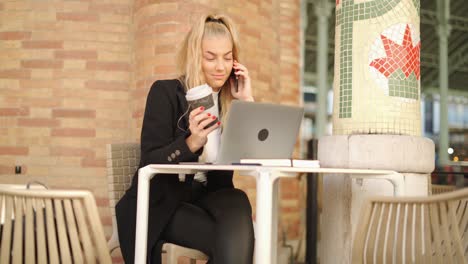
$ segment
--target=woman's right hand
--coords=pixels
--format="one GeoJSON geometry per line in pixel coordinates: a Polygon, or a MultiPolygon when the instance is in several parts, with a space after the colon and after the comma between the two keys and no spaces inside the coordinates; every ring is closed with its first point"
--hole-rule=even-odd
{"type": "Polygon", "coordinates": [[[204,113],[204,106],[195,109],[190,112],[189,117],[189,128],[191,135],[187,137],[186,142],[190,150],[194,153],[204,146],[207,142],[207,138],[208,134],[220,126],[221,123],[219,121],[215,124],[209,127],[205,127],[218,118],[208,113],[204,113]]]}

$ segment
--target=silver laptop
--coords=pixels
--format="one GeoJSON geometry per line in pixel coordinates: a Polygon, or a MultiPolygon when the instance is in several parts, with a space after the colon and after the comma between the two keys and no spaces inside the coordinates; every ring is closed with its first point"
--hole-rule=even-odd
{"type": "Polygon", "coordinates": [[[230,111],[226,119],[221,138],[221,143],[216,164],[226,164],[239,163],[241,159],[287,159],[291,158],[304,112],[303,107],[288,106],[276,104],[247,102],[237,100],[232,102],[230,111]]]}

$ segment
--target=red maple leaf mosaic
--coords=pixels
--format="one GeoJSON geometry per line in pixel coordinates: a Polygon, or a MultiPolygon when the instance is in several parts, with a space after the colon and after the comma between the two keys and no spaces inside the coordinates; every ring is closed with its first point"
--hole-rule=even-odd
{"type": "Polygon", "coordinates": [[[403,39],[402,45],[394,42],[383,35],[381,37],[385,50],[387,57],[375,59],[369,65],[375,68],[380,72],[387,78],[398,69],[402,69],[402,70],[407,78],[413,71],[419,81],[420,77],[420,49],[421,41],[415,46],[412,45],[412,40],[409,25],[406,25],[406,27],[403,39]]]}

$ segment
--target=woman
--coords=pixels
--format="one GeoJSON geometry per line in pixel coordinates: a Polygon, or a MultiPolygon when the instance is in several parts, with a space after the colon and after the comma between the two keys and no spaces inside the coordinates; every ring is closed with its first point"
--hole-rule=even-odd
{"type": "MultiPolygon", "coordinates": [[[[177,80],[155,81],[148,94],[141,135],[141,159],[139,167],[153,164],[186,162],[213,159],[216,155],[222,123],[232,99],[253,101],[250,79],[247,68],[243,65],[237,62],[239,49],[237,34],[231,21],[228,17],[220,15],[204,15],[193,27],[186,37],[179,52],[178,67],[181,77],[177,80]],[[206,83],[213,89],[214,101],[219,110],[220,117],[213,117],[201,107],[188,112],[189,107],[185,96],[188,90],[206,83]],[[213,125],[207,126],[217,119],[221,120],[213,125]],[[230,77],[232,71],[234,76],[230,77]]],[[[243,191],[234,188],[232,181],[232,171],[211,171],[204,174],[188,175],[184,182],[175,174],[158,174],[151,180],[148,237],[148,261],[152,263],[161,263],[161,248],[164,241],[200,250],[209,256],[209,264],[232,264],[252,263],[254,239],[250,204],[246,195],[243,191]]],[[[131,186],[116,206],[116,213],[121,250],[126,263],[133,263],[134,255],[136,220],[137,172],[131,186]]]]}

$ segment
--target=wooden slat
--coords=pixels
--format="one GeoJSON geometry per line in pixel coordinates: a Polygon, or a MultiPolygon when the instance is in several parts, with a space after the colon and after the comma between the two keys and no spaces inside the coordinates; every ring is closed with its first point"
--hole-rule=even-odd
{"type": "Polygon", "coordinates": [[[452,238],[451,240],[449,229],[447,216],[448,212],[447,207],[447,203],[445,202],[440,202],[439,204],[438,202],[441,221],[441,227],[442,239],[444,240],[444,244],[445,252],[444,259],[445,261],[449,261],[449,263],[454,263],[453,257],[452,238]]]}
{"type": "MultiPolygon", "coordinates": [[[[468,213],[467,202],[466,200],[461,200],[459,201],[454,201],[454,203],[456,210],[455,209],[456,217],[458,223],[457,223],[459,227],[460,228],[465,225],[468,221],[468,216],[467,218],[468,213]]],[[[462,230],[460,229],[460,231],[464,231],[462,230]]]]}
{"type": "Polygon", "coordinates": [[[457,208],[457,219],[459,219],[459,222],[460,226],[467,226],[468,224],[468,200],[464,200],[466,199],[459,201],[457,208]]]}
{"type": "Polygon", "coordinates": [[[353,264],[362,264],[364,261],[364,257],[365,247],[367,243],[368,224],[371,217],[373,205],[369,200],[363,204],[362,209],[364,213],[362,215],[362,220],[360,224],[357,228],[354,239],[354,244],[353,248],[352,261],[353,264]]]}
{"type": "Polygon", "coordinates": [[[462,244],[464,251],[465,258],[468,259],[468,200],[461,200],[458,207],[457,208],[457,218],[459,222],[459,228],[462,240],[462,244]]]}
{"type": "Polygon", "coordinates": [[[448,220],[448,224],[450,227],[450,232],[449,236],[450,236],[453,244],[453,248],[455,255],[455,260],[456,258],[458,263],[464,263],[464,251],[460,234],[461,234],[459,229],[458,222],[456,214],[456,205],[452,202],[448,202],[448,212],[447,216],[448,220]]]}
{"type": "Polygon", "coordinates": [[[394,205],[391,202],[389,205],[387,221],[386,221],[384,237],[383,252],[383,264],[387,264],[387,259],[391,258],[392,257],[388,255],[388,248],[391,244],[393,240],[393,225],[394,221],[391,221],[394,219],[393,210],[394,205]]]}
{"type": "Polygon", "coordinates": [[[421,207],[422,212],[421,213],[423,217],[422,224],[423,222],[422,230],[423,228],[423,234],[422,236],[424,252],[423,253],[423,263],[427,263],[429,264],[431,263],[433,250],[432,249],[432,237],[431,226],[429,210],[429,204],[423,204],[421,207]]]}
{"type": "Polygon", "coordinates": [[[96,258],[94,252],[95,251],[90,238],[89,230],[88,226],[86,222],[85,216],[82,205],[83,200],[79,200],[75,199],[73,201],[73,207],[75,212],[78,229],[79,233],[82,243],[84,251],[86,262],[88,264],[96,262],[96,258]]]}
{"type": "Polygon", "coordinates": [[[400,233],[400,229],[402,224],[401,219],[402,219],[401,215],[401,204],[399,203],[397,203],[396,208],[395,224],[394,235],[394,239],[392,249],[392,263],[394,263],[398,261],[399,253],[398,247],[400,244],[399,236],[400,237],[401,236],[400,233]]]}
{"type": "Polygon", "coordinates": [[[46,199],[45,202],[46,213],[47,235],[48,246],[49,256],[49,262],[52,263],[59,263],[59,252],[58,250],[56,233],[55,220],[53,207],[51,199],[46,199]]]}
{"type": "Polygon", "coordinates": [[[14,213],[14,218],[15,222],[14,226],[13,243],[13,250],[12,263],[15,264],[22,264],[23,260],[23,219],[24,214],[23,213],[23,204],[22,197],[14,197],[16,198],[14,204],[15,202],[14,213]]]}
{"type": "Polygon", "coordinates": [[[374,222],[376,221],[376,217],[379,206],[379,204],[373,202],[371,211],[372,210],[366,234],[366,238],[365,240],[363,252],[363,256],[364,264],[368,263],[367,262],[368,256],[368,252],[372,252],[374,245],[373,237],[370,236],[374,234],[375,234],[372,230],[374,226],[374,222]]]}
{"type": "Polygon", "coordinates": [[[424,259],[423,253],[424,249],[423,247],[424,243],[423,239],[422,234],[424,231],[424,224],[422,221],[424,218],[422,214],[423,213],[421,210],[422,204],[418,203],[414,203],[412,211],[413,215],[412,223],[413,221],[412,231],[415,235],[411,238],[414,242],[414,263],[422,264],[423,263],[425,264],[424,259]]]}
{"type": "Polygon", "coordinates": [[[36,240],[34,232],[34,216],[32,202],[32,198],[30,197],[26,197],[25,200],[25,206],[26,204],[25,211],[25,263],[27,264],[36,262],[35,258],[36,252],[35,244],[36,240]]]}
{"type": "Polygon", "coordinates": [[[380,234],[384,232],[382,232],[382,224],[384,217],[386,205],[385,203],[382,203],[381,206],[377,221],[375,236],[375,244],[373,253],[373,257],[374,263],[381,262],[382,258],[384,257],[382,253],[381,247],[379,247],[379,243],[381,244],[385,243],[384,242],[382,238],[385,236],[380,234]]]}
{"type": "Polygon", "coordinates": [[[56,198],[53,202],[55,211],[56,223],[57,227],[58,241],[60,253],[61,262],[64,263],[71,263],[71,255],[67,233],[65,226],[65,221],[64,217],[62,201],[56,198]]]}
{"type": "Polygon", "coordinates": [[[419,230],[417,235],[419,236],[419,259],[418,264],[421,263],[427,263],[425,257],[426,257],[425,253],[427,253],[425,236],[426,230],[425,228],[427,224],[427,220],[425,214],[425,204],[423,203],[418,206],[419,216],[418,220],[417,221],[417,227],[419,230]]]}
{"type": "Polygon", "coordinates": [[[387,248],[388,254],[387,252],[388,258],[388,263],[394,263],[396,260],[396,253],[395,248],[397,247],[394,245],[398,244],[398,241],[396,241],[398,238],[396,233],[397,231],[399,219],[397,214],[398,204],[392,204],[392,216],[390,222],[389,233],[388,250],[387,248]]]}
{"type": "Polygon", "coordinates": [[[99,213],[97,209],[95,200],[91,193],[84,197],[84,203],[87,213],[88,211],[88,216],[89,222],[91,226],[93,236],[96,248],[96,252],[99,262],[99,263],[103,264],[112,263],[112,261],[108,252],[107,244],[105,240],[105,236],[104,232],[102,228],[102,224],[99,217],[99,213]]]}
{"type": "Polygon", "coordinates": [[[432,243],[435,256],[434,257],[434,261],[435,259],[437,263],[442,263],[442,241],[440,229],[439,217],[438,208],[437,204],[431,202],[430,207],[430,214],[431,228],[433,235],[433,243],[432,243]]]}
{"type": "Polygon", "coordinates": [[[406,252],[407,247],[408,227],[408,205],[406,202],[404,205],[404,211],[402,225],[403,231],[402,235],[401,252],[402,252],[401,257],[401,263],[407,263],[406,260],[407,253],[406,252]]]}
{"type": "Polygon", "coordinates": [[[405,263],[411,263],[411,247],[412,243],[411,239],[412,231],[412,204],[408,203],[405,203],[406,213],[405,223],[406,229],[405,233],[404,244],[406,245],[402,250],[404,255],[405,263]]]}
{"type": "Polygon", "coordinates": [[[423,257],[424,246],[423,248],[424,243],[423,239],[424,225],[423,218],[424,220],[422,209],[421,211],[422,204],[414,204],[413,207],[413,217],[414,217],[413,221],[414,225],[413,228],[414,236],[413,240],[414,238],[415,263],[421,264],[424,263],[424,255],[423,257]]]}
{"type": "Polygon", "coordinates": [[[4,226],[3,224],[2,238],[0,250],[0,263],[10,263],[11,242],[12,230],[12,224],[13,202],[13,198],[9,196],[5,195],[4,196],[5,209],[4,226]]]}
{"type": "Polygon", "coordinates": [[[45,230],[44,215],[45,207],[43,199],[38,198],[34,200],[34,206],[36,214],[36,236],[37,242],[36,240],[37,250],[37,263],[40,264],[44,264],[48,263],[47,258],[46,243],[45,230]]]}
{"type": "Polygon", "coordinates": [[[410,252],[411,252],[410,256],[411,263],[416,263],[417,259],[418,259],[419,243],[417,235],[418,231],[416,227],[417,215],[417,206],[416,204],[412,204],[410,205],[411,211],[411,240],[410,252]]]}
{"type": "Polygon", "coordinates": [[[418,263],[418,262],[420,258],[421,247],[420,238],[419,217],[419,204],[415,203],[411,203],[410,206],[410,219],[411,237],[409,238],[411,242],[410,253],[411,254],[407,257],[411,262],[409,263],[418,263]]]}
{"type": "Polygon", "coordinates": [[[63,201],[64,205],[66,220],[66,226],[68,230],[69,239],[71,246],[74,263],[83,263],[83,256],[81,247],[79,243],[79,239],[76,225],[74,213],[72,209],[71,202],[69,199],[67,199],[63,201]]]}

